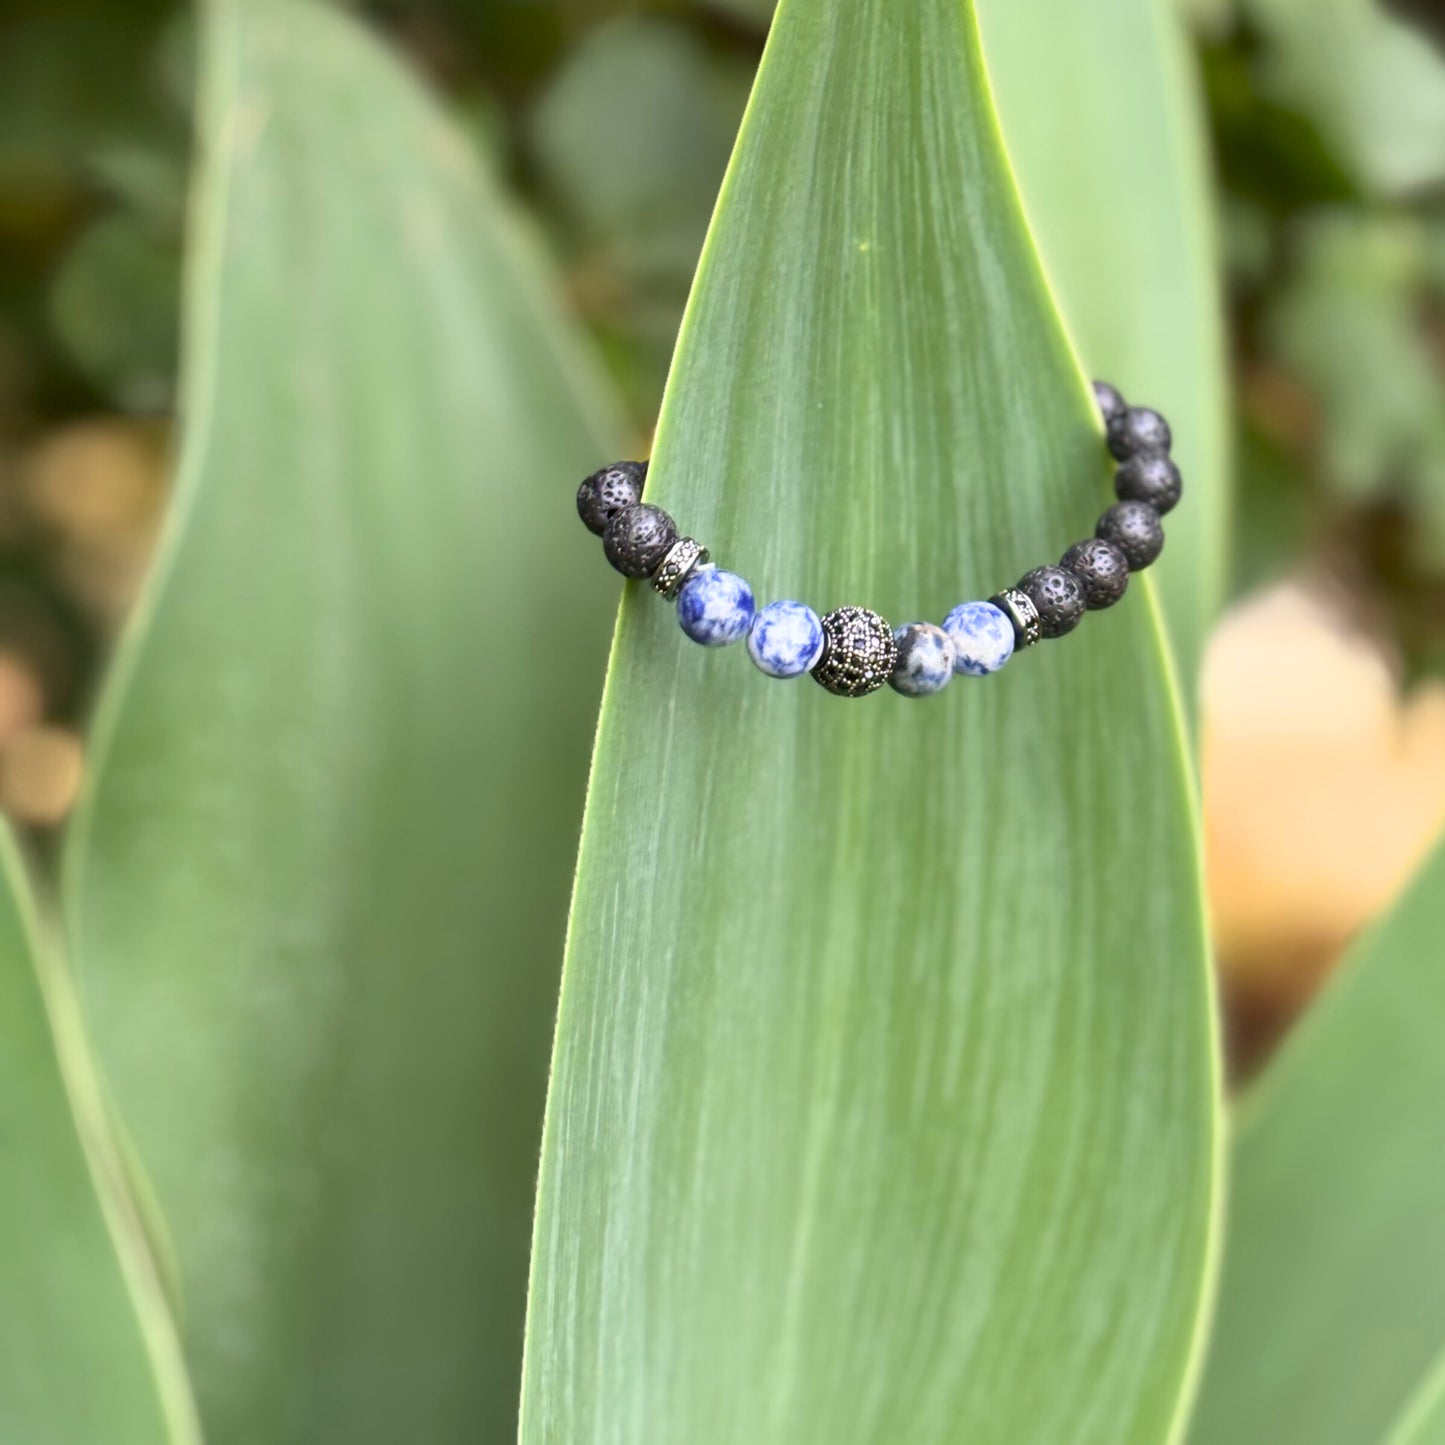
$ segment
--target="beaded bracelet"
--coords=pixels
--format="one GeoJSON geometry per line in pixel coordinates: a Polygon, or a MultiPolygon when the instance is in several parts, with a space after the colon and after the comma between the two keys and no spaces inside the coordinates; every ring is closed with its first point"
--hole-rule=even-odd
{"type": "Polygon", "coordinates": [[[1016,650],[1072,632],[1087,611],[1110,607],[1123,596],[1131,574],[1156,560],[1165,542],[1161,516],[1178,504],[1182,488],[1180,472],[1170,457],[1171,428],[1156,410],[1128,405],[1114,387],[1095,381],[1094,394],[1105,421],[1109,451],[1119,463],[1114,481],[1118,501],[1100,516],[1094,536],[1070,546],[1057,566],[1040,566],[987,601],[966,601],[950,611],[941,626],[919,621],[894,629],[875,611],[848,605],[821,616],[797,600],[775,601],[758,610],[749,584],[739,576],[711,565],[709,551],[690,537],[681,537],[671,517],[659,507],[641,502],[647,462],[620,462],[599,470],[580,484],[577,509],[588,529],[601,536],[608,561],[627,578],[650,578],[655,591],[676,604],[680,628],[694,641],[713,648],[745,640],[752,660],[769,677],[787,678],[809,673],[831,694],[864,697],[887,683],[905,697],[936,694],[957,674],[981,677],[1001,670],[1016,650]]]}

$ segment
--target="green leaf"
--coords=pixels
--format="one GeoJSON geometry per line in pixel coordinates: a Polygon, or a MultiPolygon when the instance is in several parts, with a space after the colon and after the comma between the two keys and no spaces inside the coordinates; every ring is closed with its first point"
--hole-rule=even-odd
{"type": "Polygon", "coordinates": [[[159,565],[97,720],[93,781],[69,847],[66,897],[84,1003],[114,1095],[173,1230],[185,1301],[185,1338],[210,1443],[503,1439],[514,1423],[535,1155],[568,880],[608,617],[582,559],[567,483],[619,448],[617,423],[555,308],[525,237],[455,132],[395,61],[340,13],[281,0],[227,0],[206,12],[200,173],[184,345],[185,435],[174,511],[159,565]]]}
{"type": "Polygon", "coordinates": [[[1445,1002],[1439,943],[1445,932],[1445,852],[1442,846],[1424,868],[1398,907],[1363,941],[1262,1078],[1242,1108],[1232,1172],[1230,1226],[1214,1342],[1192,1441],[1200,1445],[1269,1440],[1270,1445],[1364,1445],[1385,1440],[1445,1346],[1445,1252],[1439,1229],[1445,1210],[1445,1158],[1436,1144],[1445,1074],[1438,1029],[1445,1002]]]}
{"type": "MultiPolygon", "coordinates": [[[[600,727],[571,922],[541,1176],[523,1392],[523,1443],[995,1441],[1152,1442],[1168,1438],[1190,1373],[1214,1223],[1215,1063],[1190,786],[1149,585],[1139,582],[1123,607],[1089,618],[1079,635],[922,704],[889,694],[855,703],[759,676],[743,656],[695,649],[646,586],[625,596],[600,727]]],[[[951,0],[785,0],[778,14],[695,283],[659,425],[650,493],[768,599],[868,603],[898,622],[992,593],[1088,530],[1108,494],[1100,427],[1045,290],[997,139],[970,9],[951,0]]]]}
{"type": "Polygon", "coordinates": [[[1187,486],[1186,503],[1169,518],[1169,558],[1158,574],[1165,615],[1186,691],[1192,693],[1208,627],[1220,601],[1224,583],[1229,453],[1222,300],[1198,85],[1172,0],[1119,0],[1107,5],[1081,5],[1071,0],[979,0],[979,12],[989,73],[997,95],[1004,138],[1055,295],[1086,369],[1169,416],[1187,486]]]}
{"type": "Polygon", "coordinates": [[[1415,1399],[1411,1401],[1399,1423],[1390,1433],[1386,1445],[1445,1445],[1445,1355],[1442,1356],[1415,1399]]]}
{"type": "Polygon", "coordinates": [[[0,1205],[0,1438],[32,1445],[64,1445],[103,1440],[109,1445],[190,1445],[199,1438],[173,1323],[121,1183],[121,1168],[79,1028],[73,997],[52,945],[37,921],[23,865],[8,827],[0,823],[0,1138],[3,1142],[0,1205]]]}

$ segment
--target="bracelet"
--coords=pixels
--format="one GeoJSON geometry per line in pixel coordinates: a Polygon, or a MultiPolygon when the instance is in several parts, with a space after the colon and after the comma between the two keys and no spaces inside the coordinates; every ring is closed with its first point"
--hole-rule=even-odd
{"type": "Polygon", "coordinates": [[[862,697],[888,683],[903,696],[920,697],[939,692],[955,674],[981,676],[1000,671],[1016,650],[1072,632],[1087,611],[1109,608],[1123,596],[1131,573],[1148,567],[1165,544],[1161,517],[1179,502],[1182,486],[1180,472],[1170,457],[1171,428],[1156,410],[1128,405],[1114,387],[1095,381],[1094,394],[1105,421],[1108,448],[1119,464],[1115,477],[1116,502],[1098,520],[1094,536],[1069,547],[1057,566],[1040,566],[986,601],[966,601],[949,612],[940,626],[918,621],[893,629],[879,614],[858,606],[842,606],[821,617],[800,601],[782,600],[757,609],[751,587],[742,577],[711,565],[708,549],[682,535],[664,509],[641,501],[648,463],[618,462],[587,477],[577,492],[578,515],[601,538],[608,561],[627,578],[650,578],[655,591],[676,604],[681,630],[699,644],[716,648],[746,639],[748,653],[761,672],[779,679],[810,673],[831,694],[862,697]]]}

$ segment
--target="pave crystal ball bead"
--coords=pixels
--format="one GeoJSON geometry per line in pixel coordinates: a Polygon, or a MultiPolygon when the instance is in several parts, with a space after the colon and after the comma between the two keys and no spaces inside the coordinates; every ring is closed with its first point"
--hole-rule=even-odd
{"type": "Polygon", "coordinates": [[[897,659],[889,683],[896,692],[906,697],[923,697],[938,692],[950,681],[954,671],[955,655],[953,644],[947,632],[933,624],[921,622],[904,625],[894,631],[894,638],[897,650],[897,659]]]}
{"type": "Polygon", "coordinates": [[[770,603],[756,613],[747,635],[747,646],[750,657],[761,671],[774,678],[793,678],[810,671],[819,658],[824,645],[822,622],[813,610],[800,602],[784,600],[770,603]]]}
{"type": "Polygon", "coordinates": [[[984,676],[998,671],[1011,659],[1015,646],[1015,628],[1012,620],[1001,608],[991,602],[973,601],[956,606],[945,618],[942,625],[953,645],[955,656],[954,668],[959,675],[984,676]]]}
{"type": "Polygon", "coordinates": [[[695,571],[682,588],[677,598],[677,613],[680,627],[688,637],[704,646],[719,647],[735,643],[747,636],[755,615],[755,600],[749,584],[736,574],[709,566],[695,571]]]}
{"type": "Polygon", "coordinates": [[[843,697],[862,697],[882,687],[893,674],[897,660],[897,649],[892,630],[880,615],[865,608],[846,606],[828,613],[821,619],[826,641],[821,658],[812,670],[813,677],[829,692],[843,697]]]}
{"type": "Polygon", "coordinates": [[[647,471],[647,462],[622,461],[601,469],[584,480],[577,493],[577,505],[579,516],[590,531],[599,536],[603,535],[610,520],[617,512],[640,502],[647,471]]]}
{"type": "Polygon", "coordinates": [[[624,508],[613,515],[603,535],[604,553],[615,569],[630,578],[647,578],[653,574],[677,539],[677,530],[671,516],[660,508],[647,504],[639,504],[624,508]]]}

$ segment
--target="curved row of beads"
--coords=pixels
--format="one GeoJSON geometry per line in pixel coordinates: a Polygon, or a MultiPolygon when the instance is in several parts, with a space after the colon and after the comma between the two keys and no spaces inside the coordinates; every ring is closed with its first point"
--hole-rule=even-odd
{"type": "Polygon", "coordinates": [[[1100,516],[1094,536],[1070,546],[1057,565],[1036,568],[989,600],[961,603],[938,625],[921,621],[893,629],[877,614],[861,607],[842,607],[821,617],[801,602],[785,600],[757,608],[751,587],[741,577],[712,565],[706,547],[680,534],[666,511],[641,501],[647,463],[619,462],[588,476],[577,492],[578,513],[590,530],[601,536],[608,561],[627,577],[651,579],[655,590],[676,603],[681,630],[703,646],[724,646],[745,640],[752,661],[770,677],[787,678],[809,673],[831,693],[861,697],[888,683],[903,696],[920,697],[940,691],[955,675],[984,676],[1002,669],[1016,650],[1073,631],[1088,610],[1106,609],[1123,597],[1131,573],[1151,565],[1164,546],[1162,516],[1177,504],[1182,488],[1180,473],[1170,457],[1171,433],[1162,415],[1148,408],[1129,406],[1114,388],[1096,381],[1093,390],[1106,424],[1109,449],[1119,463],[1114,481],[1118,501],[1100,516]]]}

